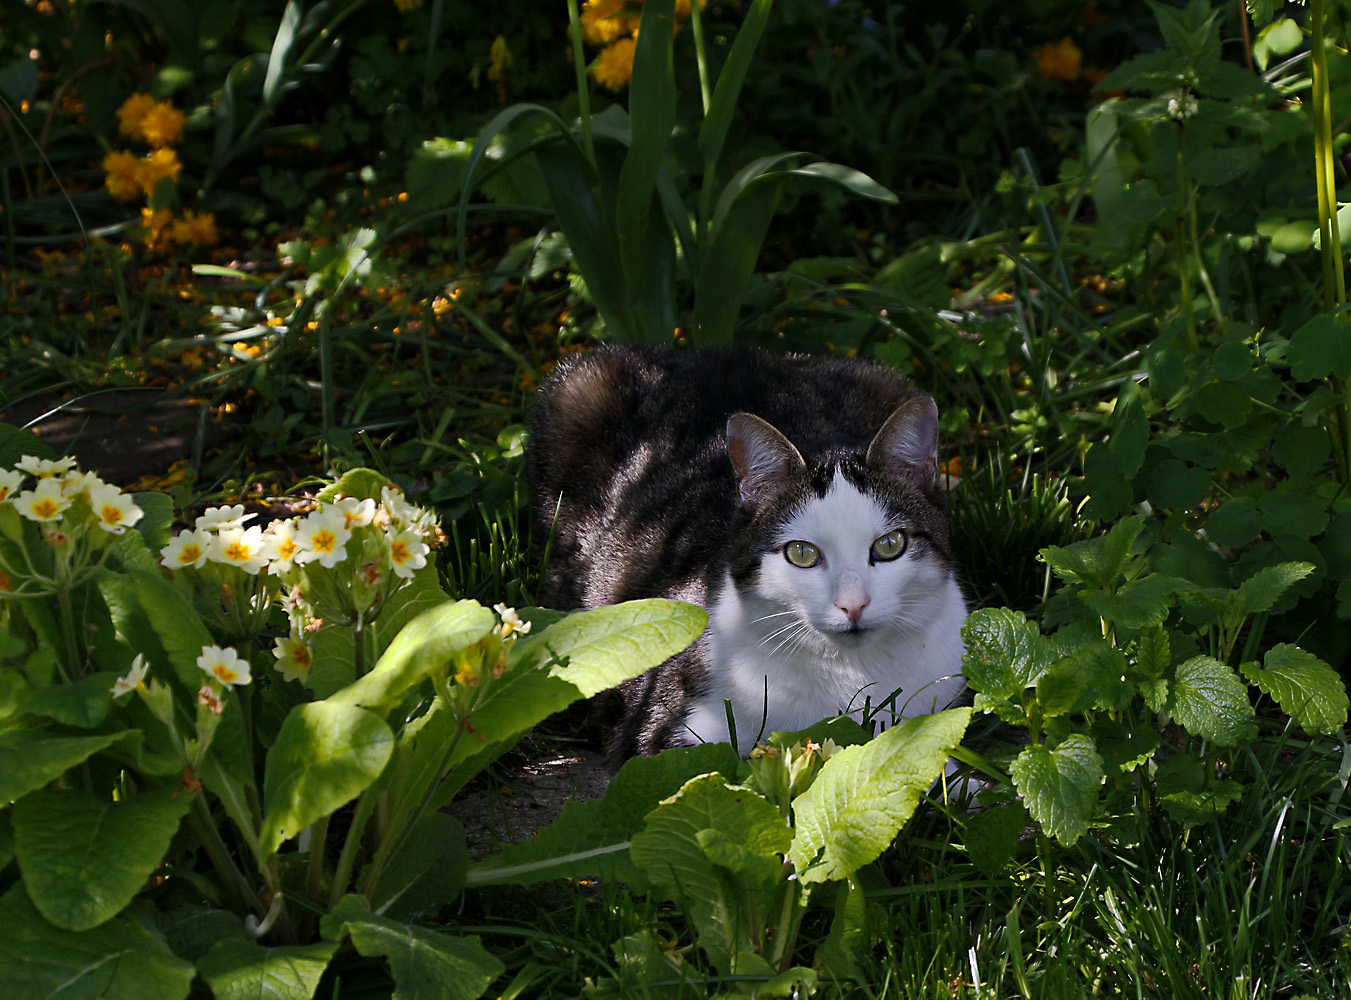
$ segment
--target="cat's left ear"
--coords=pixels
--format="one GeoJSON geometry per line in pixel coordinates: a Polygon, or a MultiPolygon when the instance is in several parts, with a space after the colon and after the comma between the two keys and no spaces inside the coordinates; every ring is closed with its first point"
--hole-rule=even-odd
{"type": "Polygon", "coordinates": [[[805,462],[793,444],[780,432],[765,420],[748,413],[735,413],[728,419],[726,435],[728,452],[743,504],[753,512],[769,497],[785,486],[791,477],[805,470],[805,462]]]}
{"type": "Polygon", "coordinates": [[[925,395],[908,400],[892,413],[870,443],[866,457],[867,465],[921,488],[932,486],[936,477],[938,427],[937,409],[934,401],[925,395]]]}

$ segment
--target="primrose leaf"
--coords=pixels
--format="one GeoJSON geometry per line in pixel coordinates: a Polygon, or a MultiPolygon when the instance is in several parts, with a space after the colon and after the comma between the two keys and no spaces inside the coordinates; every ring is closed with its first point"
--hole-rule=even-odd
{"type": "Polygon", "coordinates": [[[1052,546],[1040,550],[1041,557],[1062,580],[1096,590],[1110,589],[1118,583],[1128,560],[1131,548],[1143,527],[1143,519],[1137,515],[1120,519],[1106,534],[1064,547],[1052,546]]]}
{"type": "Polygon", "coordinates": [[[395,984],[395,1000],[478,1000],[505,968],[500,961],[484,949],[476,936],[454,937],[425,928],[399,922],[371,912],[367,900],[350,894],[321,922],[323,936],[332,942],[348,936],[358,953],[366,957],[383,956],[388,962],[395,984]]]}
{"type": "Polygon", "coordinates": [[[1048,645],[1035,622],[1029,622],[1022,613],[1003,608],[984,608],[976,611],[968,618],[961,631],[966,648],[962,671],[973,688],[993,698],[1013,699],[1035,682],[1048,667],[1048,645]]]}
{"type": "Polygon", "coordinates": [[[317,702],[298,705],[289,712],[267,757],[265,772],[264,817],[259,844],[264,857],[271,854],[286,840],[357,796],[380,775],[393,753],[394,737],[388,726],[376,714],[352,705],[317,702]]]}
{"type": "Polygon", "coordinates": [[[1202,655],[1193,657],[1178,666],[1167,703],[1167,710],[1188,732],[1209,740],[1220,746],[1234,746],[1255,738],[1257,731],[1255,714],[1248,697],[1247,689],[1232,668],[1214,658],[1202,655]]]}
{"type": "Polygon", "coordinates": [[[139,731],[132,730],[85,736],[55,736],[44,733],[17,729],[0,733],[0,803],[11,803],[55,780],[68,770],[96,753],[124,740],[139,739],[139,731]]]}
{"type": "Polygon", "coordinates": [[[198,961],[198,970],[211,989],[216,1000],[311,1000],[319,986],[319,981],[338,947],[337,943],[323,942],[302,946],[267,947],[248,941],[230,939],[220,942],[198,961]]]}
{"type": "Polygon", "coordinates": [[[1267,652],[1261,670],[1254,664],[1245,664],[1243,670],[1245,677],[1271,698],[1307,733],[1334,734],[1342,729],[1348,718],[1348,694],[1339,674],[1318,657],[1291,644],[1279,644],[1267,652]]]}
{"type": "Polygon", "coordinates": [[[0,899],[0,924],[6,931],[0,938],[0,977],[6,996],[50,998],[60,1000],[181,1000],[188,997],[194,975],[194,965],[172,954],[163,941],[138,921],[127,917],[116,918],[86,932],[72,932],[53,927],[35,909],[22,883],[15,883],[0,899]]]}
{"type": "Polygon", "coordinates": [[[114,802],[74,790],[44,790],[30,793],[14,805],[13,816],[16,856],[31,900],[46,919],[56,926],[71,931],[89,930],[116,916],[134,897],[163,858],[193,797],[177,788],[166,788],[114,802]]]}
{"type": "Polygon", "coordinates": [[[1071,734],[1053,750],[1041,744],[1030,745],[1022,750],[1010,769],[1014,783],[1030,814],[1048,834],[1068,847],[1087,831],[1097,802],[1098,790],[1104,779],[1104,765],[1091,738],[1082,734],[1071,734]]]}
{"type": "Polygon", "coordinates": [[[960,707],[932,715],[916,716],[888,729],[868,743],[843,749],[826,760],[812,785],[793,801],[795,829],[790,857],[801,879],[807,883],[846,878],[876,858],[893,840],[933,782],[942,776],[949,757],[964,735],[973,710],[960,707]]]}

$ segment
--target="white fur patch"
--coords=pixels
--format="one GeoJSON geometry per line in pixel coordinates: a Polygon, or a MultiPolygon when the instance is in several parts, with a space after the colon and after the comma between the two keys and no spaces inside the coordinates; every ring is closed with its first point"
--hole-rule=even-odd
{"type": "Polygon", "coordinates": [[[893,561],[869,561],[870,547],[879,536],[907,525],[895,523],[879,505],[837,473],[825,497],[810,502],[783,527],[777,542],[808,541],[822,553],[818,565],[804,569],[790,564],[779,551],[764,556],[756,586],[742,593],[727,578],[709,612],[710,689],[694,703],[687,720],[690,742],[724,740],[728,736],[724,700],[732,701],[740,751],[747,752],[755,740],[777,730],[796,730],[845,711],[858,718],[867,698],[874,706],[900,691],[894,705],[902,717],[943,709],[961,688],[961,626],[967,614],[966,602],[947,568],[910,550],[893,561]]]}

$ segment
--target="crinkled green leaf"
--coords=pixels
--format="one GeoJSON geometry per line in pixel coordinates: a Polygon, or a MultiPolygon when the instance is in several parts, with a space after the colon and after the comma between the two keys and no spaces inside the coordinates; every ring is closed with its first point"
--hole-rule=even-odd
{"type": "Polygon", "coordinates": [[[1259,570],[1241,584],[1238,589],[1242,597],[1245,613],[1252,614],[1270,610],[1283,595],[1295,584],[1309,576],[1316,568],[1309,562],[1288,562],[1266,567],[1259,570]]]}
{"type": "Polygon", "coordinates": [[[471,599],[447,602],[423,612],[403,627],[368,673],[325,699],[328,704],[359,706],[383,713],[395,705],[406,691],[437,669],[446,669],[457,655],[488,635],[497,621],[491,611],[471,599]]]}
{"type": "Polygon", "coordinates": [[[60,1000],[184,1000],[188,995],[194,975],[193,965],[172,954],[163,942],[140,922],[127,917],[116,918],[92,930],[77,933],[53,927],[35,910],[21,883],[16,883],[0,899],[0,924],[6,931],[0,938],[0,986],[6,998],[60,1000]]]}
{"type": "Polygon", "coordinates": [[[795,831],[790,856],[803,882],[812,882],[846,878],[878,856],[890,844],[916,807],[920,798],[943,772],[952,750],[961,742],[973,711],[968,708],[957,708],[931,715],[917,716],[890,728],[866,744],[845,748],[826,760],[812,785],[793,801],[795,831]]]}
{"type": "Polygon", "coordinates": [[[1277,703],[1307,733],[1335,734],[1345,726],[1348,715],[1348,697],[1346,687],[1338,673],[1318,657],[1291,644],[1279,644],[1267,652],[1261,669],[1255,663],[1243,665],[1244,676],[1277,703]]]}
{"type": "Polygon", "coordinates": [[[368,957],[383,956],[387,961],[396,986],[391,1000],[477,1000],[504,970],[502,963],[483,948],[477,936],[454,937],[425,928],[400,922],[372,913],[365,898],[348,895],[321,923],[323,936],[333,942],[349,936],[358,953],[368,957]]]}
{"type": "Polygon", "coordinates": [[[1048,665],[1048,646],[1036,623],[1028,621],[1022,613],[1003,608],[983,608],[971,614],[961,630],[966,649],[963,661],[963,672],[971,688],[997,698],[1012,699],[1037,681],[1048,665]]]}
{"type": "Polygon", "coordinates": [[[130,902],[162,860],[184,814],[191,806],[192,796],[175,788],[166,788],[117,802],[72,790],[40,790],[26,796],[13,806],[16,857],[31,899],[43,916],[55,926],[72,931],[88,930],[112,918],[130,902]]]}
{"type": "Polygon", "coordinates": [[[1119,582],[1131,549],[1143,526],[1143,520],[1138,515],[1119,520],[1105,535],[1063,547],[1053,546],[1040,550],[1041,557],[1061,579],[1071,583],[1078,583],[1090,589],[1103,590],[1115,587],[1119,582]]]}
{"type": "Polygon", "coordinates": [[[379,776],[393,753],[395,736],[379,716],[357,706],[316,702],[298,705],[288,715],[266,760],[264,790],[264,817],[259,845],[264,857],[274,852],[283,842],[357,796],[379,776]]]}
{"type": "Polygon", "coordinates": [[[1123,680],[1126,669],[1126,659],[1122,652],[1099,637],[1097,641],[1071,650],[1047,670],[1037,681],[1037,699],[1046,717],[1080,713],[1088,709],[1118,710],[1126,706],[1134,696],[1134,689],[1123,680]]]}
{"type": "Polygon", "coordinates": [[[1178,666],[1167,703],[1167,710],[1189,733],[1210,740],[1220,746],[1234,746],[1252,739],[1257,735],[1256,718],[1248,696],[1247,689],[1232,668],[1214,658],[1202,655],[1193,657],[1178,666]]]}
{"type": "Polygon", "coordinates": [[[383,475],[369,468],[359,467],[347,471],[336,481],[317,494],[315,499],[321,503],[331,503],[344,495],[360,499],[372,499],[378,502],[382,500],[381,489],[393,485],[392,481],[383,475]]]}
{"type": "Polygon", "coordinates": [[[1166,618],[1172,606],[1172,598],[1177,589],[1175,580],[1156,574],[1152,574],[1126,584],[1113,594],[1098,590],[1083,590],[1078,597],[1098,616],[1111,623],[1126,629],[1142,629],[1157,626],[1166,618]]]}
{"type": "Polygon", "coordinates": [[[1048,834],[1068,847],[1087,831],[1097,803],[1098,790],[1104,779],[1104,766],[1091,737],[1073,733],[1052,750],[1041,744],[1030,745],[1022,750],[1010,769],[1014,783],[1030,814],[1048,834]]]}
{"type": "Polygon", "coordinates": [[[1020,837],[1028,825],[1028,814],[1017,802],[1006,805],[983,810],[967,817],[963,833],[963,841],[972,862],[981,872],[992,878],[1000,877],[1015,851],[1020,837]]]}
{"type": "Polygon", "coordinates": [[[100,593],[107,605],[118,634],[133,649],[143,649],[151,635],[160,644],[176,676],[183,685],[193,691],[199,687],[203,676],[195,661],[205,646],[214,642],[197,612],[183,594],[168,580],[156,573],[138,572],[102,572],[96,578],[100,593]]]}
{"type": "Polygon", "coordinates": [[[1233,780],[1215,780],[1198,792],[1178,792],[1162,796],[1160,800],[1172,819],[1185,829],[1216,818],[1242,797],[1243,785],[1233,780]]]}
{"type": "Polygon", "coordinates": [[[227,939],[219,943],[198,962],[198,970],[211,989],[215,1000],[312,1000],[322,976],[338,947],[336,943],[320,942],[308,945],[268,947],[255,943],[227,939]]]}

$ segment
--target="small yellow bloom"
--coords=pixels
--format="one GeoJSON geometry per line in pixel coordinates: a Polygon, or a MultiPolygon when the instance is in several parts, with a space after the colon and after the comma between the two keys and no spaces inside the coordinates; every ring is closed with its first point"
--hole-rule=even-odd
{"type": "Polygon", "coordinates": [[[196,213],[187,209],[181,218],[172,222],[170,229],[170,236],[177,244],[190,244],[203,247],[212,246],[219,242],[219,236],[213,213],[196,213]]]}
{"type": "Polygon", "coordinates": [[[133,93],[123,103],[116,112],[119,122],[119,132],[124,136],[135,139],[142,138],[141,123],[147,113],[151,111],[157,103],[151,95],[143,93],[133,93]]]}
{"type": "Polygon", "coordinates": [[[146,196],[151,197],[160,181],[165,179],[177,181],[182,166],[175,151],[168,147],[155,150],[139,161],[137,180],[146,196]]]}
{"type": "Polygon", "coordinates": [[[101,529],[114,534],[123,534],[129,526],[133,525],[143,517],[143,510],[134,503],[131,497],[115,486],[108,484],[99,484],[89,489],[89,501],[101,529]]]}
{"type": "Polygon", "coordinates": [[[140,122],[141,137],[152,147],[163,147],[176,142],[181,138],[185,120],[184,114],[167,102],[157,102],[142,115],[140,122]]]}
{"type": "Polygon", "coordinates": [[[206,563],[212,538],[208,532],[194,529],[187,529],[180,532],[172,537],[167,545],[160,549],[161,564],[170,569],[177,569],[189,567],[200,568],[206,563]]]}
{"type": "Polygon", "coordinates": [[[168,209],[153,210],[146,207],[141,209],[142,225],[144,231],[143,240],[148,248],[157,249],[168,247],[172,240],[170,225],[173,217],[168,209]]]}
{"type": "Polygon", "coordinates": [[[1082,54],[1071,38],[1067,36],[1055,43],[1049,43],[1038,49],[1035,55],[1037,66],[1036,73],[1042,79],[1059,82],[1072,82],[1079,76],[1082,65],[1082,54]]]}
{"type": "Polygon", "coordinates": [[[141,160],[131,152],[123,150],[114,150],[105,155],[102,162],[102,167],[105,172],[105,186],[114,198],[123,201],[134,201],[141,195],[140,171],[141,160]]]}
{"type": "Polygon", "coordinates": [[[604,48],[590,67],[591,76],[600,84],[608,89],[618,91],[628,84],[632,76],[634,59],[636,48],[636,40],[631,37],[623,37],[604,48]]]}
{"type": "Polygon", "coordinates": [[[620,36],[629,33],[628,17],[623,16],[626,4],[624,0],[588,0],[579,16],[585,39],[592,44],[603,45],[617,40],[620,36]]]}
{"type": "Polygon", "coordinates": [[[488,81],[496,86],[501,101],[505,102],[507,98],[506,85],[510,70],[514,63],[514,58],[506,40],[505,36],[499,34],[493,42],[490,51],[490,64],[486,74],[488,81]]]}

